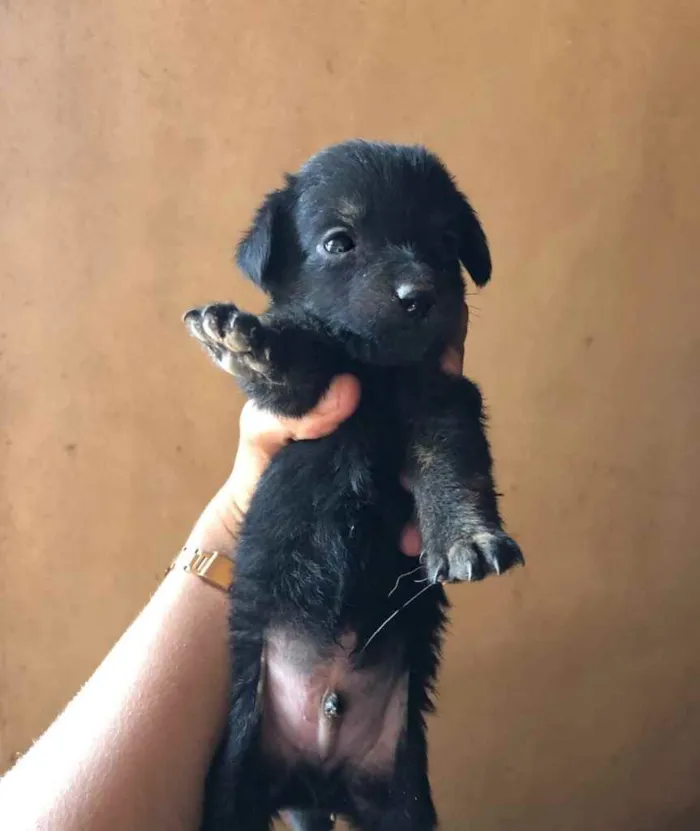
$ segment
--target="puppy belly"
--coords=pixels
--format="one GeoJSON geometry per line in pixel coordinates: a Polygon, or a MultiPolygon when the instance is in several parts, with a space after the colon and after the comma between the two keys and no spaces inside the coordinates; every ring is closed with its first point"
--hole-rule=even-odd
{"type": "Polygon", "coordinates": [[[301,761],[329,771],[343,764],[370,773],[390,772],[393,767],[396,749],[405,721],[407,694],[407,675],[399,670],[398,661],[389,659],[385,665],[358,670],[353,666],[352,651],[356,641],[353,635],[345,635],[338,644],[322,655],[310,644],[284,633],[274,633],[267,641],[263,689],[262,745],[264,754],[291,766],[301,761]]]}

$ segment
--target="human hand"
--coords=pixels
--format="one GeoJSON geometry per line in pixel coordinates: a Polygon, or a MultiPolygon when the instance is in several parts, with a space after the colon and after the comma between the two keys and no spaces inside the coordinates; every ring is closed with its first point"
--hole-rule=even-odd
{"type": "MultiPolygon", "coordinates": [[[[275,455],[291,441],[314,439],[330,434],[355,411],[360,399],[360,387],[357,379],[350,375],[340,375],[333,380],[327,392],[310,412],[299,418],[280,417],[260,409],[251,400],[245,404],[241,413],[239,443],[232,471],[225,483],[206,508],[196,524],[187,542],[187,547],[230,552],[234,549],[239,527],[248,508],[259,479],[275,455]]],[[[441,362],[444,371],[461,375],[468,314],[465,304],[462,323],[455,343],[446,349],[441,362]]],[[[415,525],[411,523],[403,532],[400,543],[403,553],[409,556],[419,556],[421,549],[420,535],[415,525]]]]}
{"type": "Polygon", "coordinates": [[[200,517],[187,542],[187,547],[229,552],[233,550],[241,521],[248,508],[259,479],[275,455],[290,442],[320,438],[331,433],[354,412],[360,400],[360,387],[357,379],[350,375],[341,375],[334,378],[328,390],[313,409],[300,418],[280,417],[261,409],[251,400],[243,406],[240,418],[239,442],[231,474],[200,517]]]}

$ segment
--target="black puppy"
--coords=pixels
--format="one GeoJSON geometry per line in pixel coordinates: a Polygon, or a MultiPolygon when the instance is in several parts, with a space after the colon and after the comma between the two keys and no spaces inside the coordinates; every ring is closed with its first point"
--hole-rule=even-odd
{"type": "Polygon", "coordinates": [[[491,263],[486,239],[474,212],[439,160],[422,148],[352,140],[322,151],[266,198],[238,249],[238,266],[271,297],[270,309],[259,318],[222,303],[186,313],[186,324],[220,366],[234,375],[246,393],[262,406],[282,415],[299,416],[313,407],[336,374],[350,372],[359,378],[363,394],[356,413],[327,438],[292,444],[279,453],[261,479],[239,537],[231,615],[233,671],[229,729],[210,771],[205,809],[205,829],[268,829],[272,817],[285,809],[294,828],[309,831],[332,828],[335,814],[343,814],[360,829],[403,831],[435,828],[436,818],[428,783],[424,715],[430,711],[447,603],[441,583],[500,574],[522,560],[518,546],[501,528],[479,389],[468,380],[444,374],[438,358],[460,329],[464,292],[460,261],[480,287],[490,279],[491,263]],[[399,483],[403,472],[413,499],[424,547],[419,564],[400,553],[398,538],[413,509],[412,499],[399,483]]]}

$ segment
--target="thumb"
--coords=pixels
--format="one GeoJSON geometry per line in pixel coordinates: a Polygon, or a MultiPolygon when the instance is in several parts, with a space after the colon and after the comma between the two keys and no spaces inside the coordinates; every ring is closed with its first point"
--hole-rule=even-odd
{"type": "Polygon", "coordinates": [[[294,440],[314,439],[327,435],[332,432],[356,410],[360,397],[360,387],[358,379],[351,375],[341,375],[334,378],[328,390],[311,411],[298,419],[282,419],[288,429],[290,438],[294,440]]]}

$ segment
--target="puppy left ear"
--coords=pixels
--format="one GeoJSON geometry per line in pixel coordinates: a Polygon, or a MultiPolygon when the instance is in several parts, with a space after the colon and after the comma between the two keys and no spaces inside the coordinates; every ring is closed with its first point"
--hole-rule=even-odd
{"type": "Polygon", "coordinates": [[[236,260],[239,267],[250,280],[269,293],[278,281],[285,258],[289,259],[292,252],[288,251],[290,241],[289,218],[288,208],[291,192],[291,177],[289,177],[286,189],[269,192],[256,212],[252,224],[239,243],[236,250],[236,260]]]}
{"type": "Polygon", "coordinates": [[[491,257],[487,240],[485,234],[477,216],[466,197],[460,193],[458,211],[459,258],[476,285],[481,287],[489,281],[492,269],[491,257]]]}

